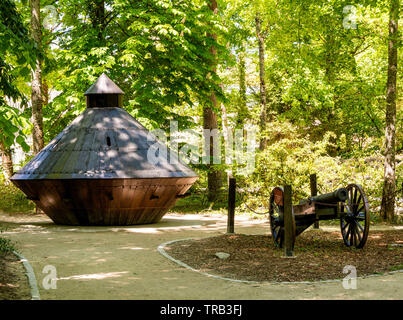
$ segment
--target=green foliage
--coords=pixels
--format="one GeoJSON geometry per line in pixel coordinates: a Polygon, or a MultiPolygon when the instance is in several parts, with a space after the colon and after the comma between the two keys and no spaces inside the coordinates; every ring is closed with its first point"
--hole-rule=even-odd
{"type": "Polygon", "coordinates": [[[11,252],[15,250],[15,247],[12,241],[9,239],[1,238],[0,236],[0,253],[5,254],[11,252]]]}
{"type": "MultiPolygon", "coordinates": [[[[4,238],[0,237],[0,254],[6,254],[11,252],[15,250],[15,243],[9,239],[4,238]]],[[[0,235],[7,229],[3,228],[0,224],[0,235]]]]}
{"type": "Polygon", "coordinates": [[[309,178],[310,174],[316,173],[318,178],[318,193],[325,193],[330,192],[341,187],[345,187],[350,183],[357,183],[362,185],[369,199],[373,212],[378,205],[382,194],[383,172],[383,157],[379,154],[373,153],[371,157],[343,158],[339,156],[330,156],[328,151],[334,148],[343,148],[343,138],[331,143],[334,133],[328,132],[321,141],[312,142],[308,136],[298,133],[297,128],[289,123],[272,122],[268,130],[272,140],[267,149],[258,156],[256,172],[244,182],[250,189],[260,190],[267,199],[273,187],[291,184],[293,188],[294,202],[310,196],[309,178]]]}
{"type": "MultiPolygon", "coordinates": [[[[267,113],[291,121],[301,127],[310,127],[312,140],[322,137],[329,129],[339,136],[344,133],[348,137],[358,136],[362,140],[365,136],[382,137],[384,116],[383,111],[386,78],[387,50],[385,43],[387,35],[387,6],[383,3],[340,1],[291,1],[287,0],[274,2],[266,1],[246,5],[234,0],[230,2],[227,19],[234,19],[234,12],[244,17],[242,24],[235,20],[234,27],[243,29],[253,37],[255,12],[264,13],[262,25],[266,36],[266,79],[268,108],[267,113]],[[355,5],[357,29],[346,29],[343,22],[347,15],[343,11],[346,5],[355,5]],[[313,121],[320,123],[316,128],[312,128],[313,121]]],[[[254,109],[259,108],[257,90],[258,82],[252,80],[251,95],[255,97],[254,109]]],[[[228,80],[228,87],[233,88],[237,81],[236,68],[232,72],[232,82],[228,80]]],[[[257,66],[257,44],[249,55],[253,57],[257,66]]],[[[259,115],[260,110],[251,110],[254,114],[259,115]]],[[[401,115],[397,123],[401,128],[401,115]]],[[[256,79],[258,70],[253,70],[256,79]]],[[[398,114],[402,112],[399,106],[398,114]]]]}
{"type": "Polygon", "coordinates": [[[32,213],[35,207],[34,203],[26,198],[25,194],[24,194],[17,188],[13,184],[4,182],[0,180],[0,188],[1,192],[0,203],[0,211],[15,213],[19,212],[26,213],[32,213]]]}
{"type": "Polygon", "coordinates": [[[393,266],[389,268],[389,271],[399,271],[403,270],[403,264],[398,264],[400,265],[393,266]]]}
{"type": "Polygon", "coordinates": [[[212,37],[207,37],[207,33],[223,32],[223,28],[206,5],[199,5],[190,0],[180,1],[161,0],[157,1],[144,0],[140,1],[128,0],[105,1],[105,10],[98,11],[94,1],[84,0],[59,1],[59,8],[64,13],[61,17],[62,26],[55,34],[55,40],[58,44],[53,57],[59,67],[52,84],[60,93],[45,109],[47,140],[53,138],[55,134],[83,110],[84,106],[83,92],[91,85],[102,72],[106,72],[125,92],[124,108],[149,128],[168,128],[170,119],[178,120],[180,128],[193,125],[190,116],[201,112],[200,107],[211,103],[209,96],[213,92],[222,100],[221,88],[217,85],[218,77],[212,66],[211,46],[215,47],[219,57],[225,57],[226,48],[219,45],[212,37]],[[191,114],[182,112],[183,108],[189,110],[191,114]]]}
{"type": "MultiPolygon", "coordinates": [[[[218,99],[216,112],[219,127],[223,119],[220,106],[225,107],[227,126],[233,128],[245,125],[259,127],[260,113],[258,48],[256,36],[256,16],[260,19],[265,42],[265,59],[268,130],[259,134],[268,138],[268,149],[258,154],[256,172],[245,178],[239,177],[239,186],[252,192],[243,200],[264,212],[271,187],[288,183],[293,185],[295,200],[309,195],[309,174],[318,173],[319,192],[327,192],[351,182],[362,184],[369,197],[374,213],[380,202],[383,176],[383,147],[388,25],[388,1],[314,0],[260,0],[254,1],[218,0],[218,14],[212,14],[207,1],[174,0],[41,0],[43,21],[49,4],[58,10],[52,28],[43,29],[43,52],[38,52],[31,42],[27,27],[30,15],[26,0],[1,0],[0,5],[0,139],[7,147],[19,143],[27,152],[26,135],[30,133],[29,110],[26,106],[30,90],[29,73],[36,59],[35,54],[43,55],[43,77],[51,90],[59,94],[44,107],[44,125],[45,143],[53,138],[84,110],[85,104],[83,94],[102,72],[106,73],[125,91],[124,108],[150,129],[158,128],[169,129],[169,120],[179,120],[179,129],[201,127],[202,107],[211,104],[210,95],[213,91],[218,99]],[[343,8],[354,4],[357,28],[347,28],[342,24],[347,15],[343,8]],[[240,73],[245,74],[245,81],[240,81],[240,73]],[[245,69],[240,68],[241,61],[245,61],[245,69]],[[212,47],[218,52],[215,56],[211,51],[212,47]]],[[[208,165],[195,165],[201,177],[193,188],[194,196],[178,201],[178,210],[202,210],[208,205],[204,196],[207,185],[208,165]]],[[[403,166],[401,160],[403,148],[403,107],[401,95],[397,97],[396,137],[397,161],[396,173],[398,190],[403,182],[403,166]]],[[[0,203],[0,208],[9,211],[30,211],[34,206],[12,186],[4,186],[5,197],[0,203]]],[[[222,165],[216,167],[237,174],[242,165],[222,165]]],[[[397,93],[402,91],[402,64],[398,63],[397,93]]],[[[224,208],[226,199],[224,195],[214,204],[213,208],[224,208]]],[[[402,59],[402,51],[398,50],[398,60],[402,59]]]]}
{"type": "Polygon", "coordinates": [[[18,78],[24,78],[29,75],[30,67],[35,65],[35,51],[32,43],[29,37],[27,28],[23,23],[22,18],[16,7],[14,2],[9,0],[4,0],[0,2],[0,139],[3,144],[8,147],[15,143],[19,144],[27,152],[29,148],[25,141],[25,135],[23,129],[27,124],[22,113],[16,108],[10,105],[13,100],[15,102],[20,101],[22,105],[26,104],[26,99],[22,91],[18,86],[18,78]]]}
{"type": "Polygon", "coordinates": [[[0,138],[6,147],[10,146],[15,142],[21,146],[25,152],[29,152],[30,148],[25,141],[26,137],[24,133],[24,129],[28,123],[27,119],[21,113],[18,109],[10,106],[2,102],[0,97],[0,138]]]}

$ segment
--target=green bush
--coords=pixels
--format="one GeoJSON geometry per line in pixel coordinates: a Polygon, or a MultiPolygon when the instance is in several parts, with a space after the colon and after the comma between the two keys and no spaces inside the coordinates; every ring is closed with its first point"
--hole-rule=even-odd
{"type": "MultiPolygon", "coordinates": [[[[9,239],[7,239],[0,237],[0,252],[1,254],[5,254],[11,252],[15,250],[15,246],[13,242],[9,239]]],[[[0,225],[0,234],[4,231],[0,225]]]]}
{"type": "Polygon", "coordinates": [[[0,236],[0,253],[4,253],[3,254],[11,252],[15,250],[13,242],[9,239],[1,238],[0,236]]]}
{"type": "MultiPolygon", "coordinates": [[[[364,153],[354,152],[349,155],[355,154],[355,157],[346,159],[339,156],[329,155],[336,149],[341,155],[346,143],[344,135],[337,140],[335,133],[327,132],[321,141],[312,142],[307,135],[298,134],[295,128],[289,123],[277,123],[271,124],[268,130],[268,137],[272,137],[267,148],[257,156],[255,174],[247,178],[244,182],[250,190],[259,190],[260,195],[253,197],[253,191],[248,200],[248,204],[258,206],[263,203],[267,206],[270,193],[273,187],[288,184],[293,186],[293,201],[298,201],[310,195],[310,183],[309,178],[310,174],[317,173],[318,193],[327,193],[341,187],[345,187],[351,183],[356,183],[361,185],[366,193],[370,204],[371,213],[374,219],[377,216],[382,195],[383,181],[383,157],[379,151],[373,151],[370,156],[363,156],[364,153]]],[[[403,166],[398,164],[396,174],[397,178],[402,176],[403,166]]]]}
{"type": "Polygon", "coordinates": [[[28,200],[24,194],[16,187],[11,183],[5,183],[4,181],[0,181],[0,211],[15,213],[16,212],[20,212],[29,213],[34,211],[35,205],[32,201],[28,200]]]}

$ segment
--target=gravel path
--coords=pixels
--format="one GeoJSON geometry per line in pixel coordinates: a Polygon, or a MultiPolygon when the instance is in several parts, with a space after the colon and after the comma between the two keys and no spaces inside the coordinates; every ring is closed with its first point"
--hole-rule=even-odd
{"type": "MultiPolygon", "coordinates": [[[[118,227],[76,227],[55,225],[45,216],[35,216],[31,217],[15,215],[0,214],[0,221],[9,228],[3,235],[17,242],[17,248],[30,262],[34,269],[42,299],[224,299],[403,299],[403,273],[357,280],[357,290],[345,290],[341,283],[287,284],[245,284],[210,278],[183,268],[163,257],[156,249],[160,244],[175,239],[211,237],[224,234],[226,230],[226,220],[223,216],[168,215],[158,224],[142,226],[118,227]],[[52,289],[51,274],[54,269],[57,275],[56,289],[52,289]],[[47,265],[47,273],[41,273],[47,265]]],[[[236,217],[236,232],[248,234],[267,234],[268,225],[266,221],[249,220],[243,217],[236,217]]]]}

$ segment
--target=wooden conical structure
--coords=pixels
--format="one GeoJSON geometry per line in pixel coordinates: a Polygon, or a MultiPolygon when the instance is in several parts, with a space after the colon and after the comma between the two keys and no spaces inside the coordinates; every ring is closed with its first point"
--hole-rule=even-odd
{"type": "Polygon", "coordinates": [[[180,162],[170,163],[169,159],[159,158],[157,163],[149,160],[149,152],[157,149],[162,150],[167,147],[159,141],[143,126],[121,107],[123,91],[104,74],[86,91],[87,109],[57,136],[29,162],[11,178],[12,182],[32,200],[57,224],[78,225],[124,225],[154,223],[159,221],[162,217],[191,186],[197,179],[197,175],[189,168],[180,162]]]}

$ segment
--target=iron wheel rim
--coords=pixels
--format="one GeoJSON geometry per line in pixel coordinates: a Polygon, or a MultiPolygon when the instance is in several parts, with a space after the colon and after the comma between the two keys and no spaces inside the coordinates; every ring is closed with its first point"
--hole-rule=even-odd
{"type": "Polygon", "coordinates": [[[366,195],[362,187],[358,184],[349,184],[346,189],[347,189],[348,197],[345,203],[342,203],[342,214],[340,218],[340,224],[343,241],[347,247],[363,248],[367,240],[369,229],[370,216],[369,213],[369,206],[366,195]]]}

